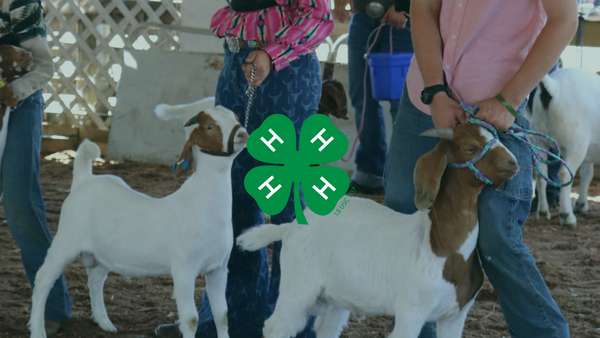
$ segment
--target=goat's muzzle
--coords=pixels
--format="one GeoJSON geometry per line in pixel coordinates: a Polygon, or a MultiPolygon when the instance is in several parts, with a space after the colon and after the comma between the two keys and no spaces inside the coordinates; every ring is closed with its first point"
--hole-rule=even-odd
{"type": "Polygon", "coordinates": [[[512,159],[508,161],[506,165],[501,168],[500,169],[501,172],[507,176],[509,180],[513,178],[518,172],[520,168],[516,161],[512,159]]]}

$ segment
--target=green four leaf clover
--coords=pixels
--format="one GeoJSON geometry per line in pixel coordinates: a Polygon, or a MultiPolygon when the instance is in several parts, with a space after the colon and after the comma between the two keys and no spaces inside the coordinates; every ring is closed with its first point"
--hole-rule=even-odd
{"type": "Polygon", "coordinates": [[[338,201],[348,191],[349,179],[345,171],[337,167],[325,166],[310,167],[311,164],[324,164],[334,162],[343,157],[348,148],[348,138],[338,130],[326,115],[312,115],[302,125],[298,152],[296,145],[296,133],[293,123],[284,115],[276,114],[267,118],[258,129],[251,134],[247,143],[247,148],[251,156],[260,161],[278,165],[267,165],[252,169],[246,176],[244,181],[245,189],[257,202],[260,208],[266,213],[272,215],[280,213],[288,202],[292,185],[294,186],[294,205],[298,224],[308,224],[300,203],[299,186],[302,182],[304,196],[308,207],[318,215],[327,215],[334,209],[338,201]]]}

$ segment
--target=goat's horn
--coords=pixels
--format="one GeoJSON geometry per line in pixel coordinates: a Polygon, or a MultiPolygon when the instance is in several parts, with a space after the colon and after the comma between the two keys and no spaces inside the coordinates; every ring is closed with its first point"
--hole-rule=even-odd
{"type": "Polygon", "coordinates": [[[184,126],[185,127],[192,126],[190,125],[198,124],[197,116],[195,116],[191,118],[184,126]]]}
{"type": "Polygon", "coordinates": [[[450,140],[454,140],[454,136],[453,129],[451,128],[434,128],[425,131],[420,134],[420,136],[432,137],[450,140]]]}

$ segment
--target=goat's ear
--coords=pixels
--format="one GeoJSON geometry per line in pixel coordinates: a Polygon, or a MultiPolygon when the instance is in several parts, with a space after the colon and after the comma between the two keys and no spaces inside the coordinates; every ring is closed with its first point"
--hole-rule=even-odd
{"type": "Polygon", "coordinates": [[[177,161],[174,165],[173,169],[175,178],[178,180],[182,179],[186,179],[194,173],[196,169],[196,163],[193,152],[193,143],[190,138],[186,143],[177,161]]]}
{"type": "Polygon", "coordinates": [[[448,141],[443,140],[438,143],[434,149],[419,158],[414,173],[415,194],[414,201],[418,210],[424,211],[430,207],[436,199],[440,186],[441,179],[448,162],[449,150],[449,146],[448,141]]]}

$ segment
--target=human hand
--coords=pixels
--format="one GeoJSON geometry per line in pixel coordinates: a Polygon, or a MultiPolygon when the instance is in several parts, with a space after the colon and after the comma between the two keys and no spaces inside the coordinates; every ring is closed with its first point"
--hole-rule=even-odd
{"type": "Polygon", "coordinates": [[[246,64],[242,68],[244,72],[247,82],[250,84],[253,62],[256,66],[256,68],[254,80],[253,87],[258,87],[270,73],[272,61],[269,55],[265,51],[261,50],[257,50],[250,53],[246,60],[245,59],[246,64]]]}
{"type": "Polygon", "coordinates": [[[466,119],[464,112],[460,107],[458,103],[453,100],[444,92],[440,92],[435,95],[431,104],[430,105],[431,113],[434,125],[437,128],[451,128],[460,123],[465,123],[466,119]]]}
{"type": "MultiPolygon", "coordinates": [[[[506,131],[514,122],[515,118],[508,110],[499,100],[494,97],[475,103],[476,106],[479,106],[479,111],[476,116],[476,118],[484,121],[490,124],[500,132],[506,131]]],[[[515,107],[514,103],[508,100],[508,102],[515,107]]],[[[465,112],[465,116],[468,116],[470,114],[465,112]]]]}
{"type": "Polygon", "coordinates": [[[402,29],[406,28],[407,18],[403,12],[397,12],[395,11],[395,7],[396,6],[392,5],[381,19],[381,22],[385,22],[387,25],[397,29],[402,29]]]}

